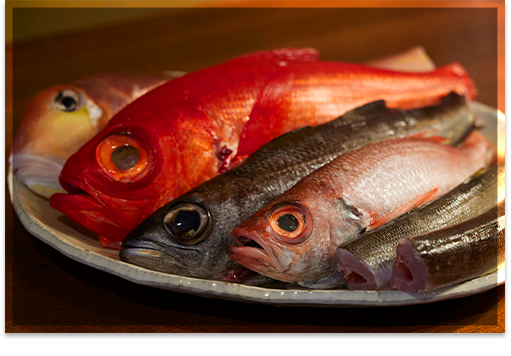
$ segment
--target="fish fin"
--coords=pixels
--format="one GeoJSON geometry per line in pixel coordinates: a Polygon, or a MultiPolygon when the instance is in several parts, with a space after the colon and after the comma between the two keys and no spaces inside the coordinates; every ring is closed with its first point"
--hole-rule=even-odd
{"type": "Polygon", "coordinates": [[[280,49],[268,51],[261,51],[241,56],[235,58],[230,60],[229,62],[235,61],[246,60],[265,60],[288,61],[317,61],[319,58],[319,52],[313,48],[301,48],[297,49],[291,48],[283,48],[285,49],[280,49]]]}
{"type": "Polygon", "coordinates": [[[384,100],[378,100],[366,104],[352,110],[343,115],[344,116],[351,114],[362,115],[374,114],[379,113],[386,113],[388,109],[386,105],[384,100]]]}
{"type": "Polygon", "coordinates": [[[411,210],[416,207],[424,204],[436,198],[439,187],[432,190],[415,198],[401,206],[396,209],[388,214],[382,217],[378,218],[376,214],[370,212],[370,214],[373,219],[368,228],[373,229],[411,210]]]}
{"type": "Polygon", "coordinates": [[[466,184],[470,182],[480,176],[485,170],[484,168],[481,168],[473,174],[464,181],[463,184],[466,184]]]}
{"type": "Polygon", "coordinates": [[[435,133],[436,131],[435,129],[431,129],[425,131],[410,135],[406,136],[408,137],[417,138],[421,138],[437,143],[441,144],[448,143],[450,139],[440,136],[436,135],[426,136],[435,133]]]}
{"type": "Polygon", "coordinates": [[[466,79],[466,84],[468,91],[464,90],[462,91],[458,89],[454,90],[460,94],[466,94],[466,96],[472,100],[474,99],[478,92],[478,91],[465,68],[461,64],[454,62],[437,68],[436,73],[440,75],[444,73],[448,75],[453,75],[459,78],[466,79]]]}
{"type": "Polygon", "coordinates": [[[437,130],[433,129],[429,129],[431,130],[428,130],[421,132],[409,135],[407,137],[424,138],[426,138],[426,135],[428,135],[433,133],[437,130]]]}
{"type": "Polygon", "coordinates": [[[436,67],[433,61],[431,60],[422,46],[417,46],[400,53],[377,59],[366,62],[366,65],[388,70],[404,72],[428,72],[433,71],[436,67]]]}

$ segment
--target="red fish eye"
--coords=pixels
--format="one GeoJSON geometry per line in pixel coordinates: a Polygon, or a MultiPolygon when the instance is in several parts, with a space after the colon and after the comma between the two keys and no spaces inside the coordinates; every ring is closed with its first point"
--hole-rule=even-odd
{"type": "Polygon", "coordinates": [[[290,205],[281,206],[274,210],[270,217],[270,223],[271,227],[278,237],[285,242],[292,243],[300,243],[304,241],[309,237],[312,230],[312,221],[309,217],[309,213],[305,208],[290,204],[290,205]]]}
{"type": "Polygon", "coordinates": [[[111,178],[119,182],[128,183],[134,182],[142,178],[149,170],[152,162],[152,158],[148,151],[141,146],[135,139],[128,135],[116,134],[118,135],[112,135],[103,140],[98,146],[96,152],[97,159],[104,172],[111,178]]]}

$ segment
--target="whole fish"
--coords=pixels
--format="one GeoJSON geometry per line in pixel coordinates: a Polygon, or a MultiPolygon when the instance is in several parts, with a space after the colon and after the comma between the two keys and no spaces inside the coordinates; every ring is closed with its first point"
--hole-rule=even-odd
{"type": "Polygon", "coordinates": [[[460,149],[440,144],[432,139],[409,137],[375,143],[343,155],[304,178],[289,190],[259,211],[231,232],[239,247],[229,246],[228,253],[231,258],[245,267],[261,274],[283,282],[310,281],[320,280],[336,273],[336,248],[357,238],[362,231],[372,229],[418,206],[446,193],[480,168],[485,167],[494,159],[495,150],[491,143],[479,132],[473,131],[460,149]]]}
{"type": "Polygon", "coordinates": [[[73,83],[53,86],[42,91],[32,98],[22,113],[20,125],[15,136],[10,159],[14,174],[34,192],[48,199],[54,192],[65,192],[60,186],[58,178],[66,160],[84,144],[104,128],[109,120],[124,107],[137,98],[154,88],[178,76],[179,73],[170,72],[163,75],[107,73],[80,79],[73,83]]]}
{"type": "Polygon", "coordinates": [[[458,224],[482,214],[495,205],[498,199],[503,199],[505,186],[505,161],[501,161],[485,173],[460,185],[444,196],[423,207],[397,218],[385,225],[365,234],[357,240],[340,248],[337,252],[337,269],[343,272],[349,289],[379,290],[388,286],[391,277],[392,265],[396,258],[396,249],[400,239],[416,235],[425,234],[435,230],[458,224]]]}
{"type": "MultiPolygon", "coordinates": [[[[32,191],[48,199],[55,192],[65,192],[59,184],[58,177],[66,160],[98,132],[103,129],[106,124],[119,110],[151,89],[169,80],[182,76],[186,72],[174,71],[165,71],[162,75],[109,73],[83,78],[71,84],[53,86],[39,93],[30,101],[22,115],[21,124],[15,136],[15,152],[11,152],[10,163],[15,165],[14,172],[32,191]]],[[[400,53],[367,62],[368,65],[389,70],[404,71],[431,71],[435,66],[422,47],[418,46],[400,53]]]]}
{"type": "Polygon", "coordinates": [[[124,108],[108,123],[107,127],[67,160],[60,176],[61,185],[69,194],[54,194],[49,204],[86,228],[99,233],[103,246],[117,247],[130,230],[159,207],[203,182],[239,163],[266,143],[283,134],[304,126],[313,126],[330,121],[349,110],[376,99],[385,99],[389,107],[411,108],[437,104],[452,90],[473,98],[475,90],[472,81],[459,64],[451,64],[426,73],[405,73],[389,71],[349,63],[320,61],[314,49],[285,49],[255,53],[240,57],[216,66],[188,74],[173,80],[153,90],[124,108]]]}
{"type": "Polygon", "coordinates": [[[497,271],[505,263],[505,200],[501,203],[483,214],[462,223],[426,234],[400,239],[396,251],[396,259],[393,265],[390,282],[391,288],[407,292],[419,293],[436,289],[465,281],[497,271]]]}
{"type": "Polygon", "coordinates": [[[402,136],[423,133],[439,135],[447,138],[448,142],[457,143],[465,137],[474,124],[474,117],[462,96],[452,93],[438,106],[406,111],[386,108],[383,101],[374,102],[353,110],[331,122],[314,127],[304,128],[280,137],[262,147],[240,165],[202,184],[161,207],[131,232],[122,243],[123,249],[119,255],[123,261],[163,272],[195,277],[248,283],[249,278],[253,284],[253,276],[228,257],[226,247],[235,242],[230,235],[231,231],[259,209],[294,185],[298,180],[342,154],[371,143],[402,136]]]}

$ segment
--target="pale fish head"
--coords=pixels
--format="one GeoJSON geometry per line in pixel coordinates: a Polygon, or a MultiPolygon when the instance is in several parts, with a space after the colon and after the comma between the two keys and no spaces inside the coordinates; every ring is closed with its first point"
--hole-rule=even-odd
{"type": "Polygon", "coordinates": [[[59,85],[47,89],[39,93],[29,102],[24,111],[14,140],[13,149],[10,161],[14,174],[34,192],[48,199],[53,193],[64,192],[59,183],[59,176],[65,161],[100,130],[104,127],[104,121],[105,110],[100,107],[81,89],[72,85],[59,85]]]}
{"type": "Polygon", "coordinates": [[[232,259],[245,267],[263,275],[285,282],[315,281],[331,275],[335,270],[334,256],[337,245],[337,236],[332,230],[332,226],[337,224],[338,219],[331,217],[332,209],[335,203],[332,199],[322,200],[315,199],[311,196],[303,196],[298,199],[278,199],[264,208],[233,230],[231,235],[239,247],[229,246],[228,253],[232,259]]]}

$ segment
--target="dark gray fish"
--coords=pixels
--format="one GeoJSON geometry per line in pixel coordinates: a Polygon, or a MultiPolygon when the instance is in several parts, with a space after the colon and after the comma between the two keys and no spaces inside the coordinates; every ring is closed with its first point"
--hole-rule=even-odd
{"type": "Polygon", "coordinates": [[[384,101],[377,101],[353,110],[326,124],[301,129],[282,136],[260,148],[241,165],[202,184],[163,206],[151,215],[131,232],[123,242],[120,257],[123,261],[158,271],[199,278],[242,282],[247,283],[249,273],[231,259],[226,252],[227,247],[235,242],[229,234],[234,228],[272,200],[290,188],[302,178],[341,155],[369,144],[393,138],[416,134],[441,136],[447,138],[446,143],[456,144],[462,141],[473,128],[474,118],[464,98],[452,92],[443,101],[441,105],[406,111],[386,108],[384,101]]]}
{"type": "Polygon", "coordinates": [[[349,289],[354,290],[379,290],[389,285],[393,264],[396,258],[396,248],[400,239],[408,237],[427,233],[461,223],[484,213],[494,207],[505,188],[505,161],[503,160],[485,173],[460,185],[442,197],[402,215],[382,226],[364,234],[359,239],[343,246],[337,250],[337,270],[343,272],[349,289]]]}
{"type": "Polygon", "coordinates": [[[436,289],[465,281],[497,271],[505,263],[505,199],[499,205],[494,207],[487,212],[463,223],[429,233],[399,240],[396,251],[397,257],[393,265],[390,284],[393,289],[415,293],[423,292],[436,289]]]}

